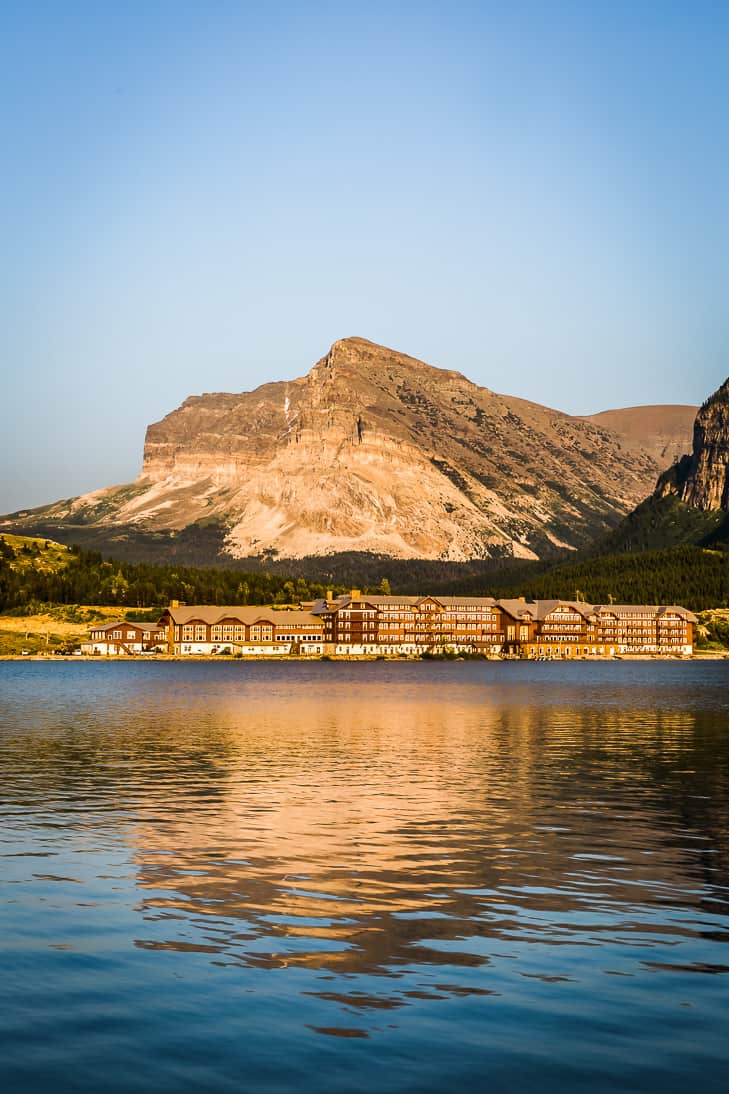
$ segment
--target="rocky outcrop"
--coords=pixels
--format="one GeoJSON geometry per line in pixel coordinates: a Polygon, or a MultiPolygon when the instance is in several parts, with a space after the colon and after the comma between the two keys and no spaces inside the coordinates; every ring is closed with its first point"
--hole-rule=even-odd
{"type": "Polygon", "coordinates": [[[660,468],[653,452],[599,424],[476,386],[459,373],[433,367],[357,337],[337,342],[304,378],[263,386],[250,393],[195,396],[147,430],[142,471],[136,483],[103,490],[14,517],[16,527],[44,521],[156,530],[179,529],[216,520],[227,528],[227,550],[236,558],[275,552],[283,558],[354,550],[377,552],[397,557],[460,560],[503,554],[535,559],[562,547],[578,547],[609,527],[648,493],[660,468]]]}
{"type": "Polygon", "coordinates": [[[657,497],[663,497],[673,494],[690,507],[704,511],[717,510],[729,511],[729,377],[724,383],[701,407],[695,419],[693,434],[693,450],[691,455],[687,455],[660,477],[656,489],[657,497]]]}

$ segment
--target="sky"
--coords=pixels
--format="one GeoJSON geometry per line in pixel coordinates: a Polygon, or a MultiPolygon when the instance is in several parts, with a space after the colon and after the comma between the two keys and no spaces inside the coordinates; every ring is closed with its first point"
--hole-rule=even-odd
{"type": "Polygon", "coordinates": [[[479,384],[576,414],[649,403],[699,403],[728,376],[729,4],[693,2],[489,3],[428,3],[138,0],[5,0],[0,7],[0,188],[1,514],[135,478],[140,469],[145,429],[193,393],[249,390],[264,382],[304,375],[334,340],[356,334],[461,373],[479,384]]]}

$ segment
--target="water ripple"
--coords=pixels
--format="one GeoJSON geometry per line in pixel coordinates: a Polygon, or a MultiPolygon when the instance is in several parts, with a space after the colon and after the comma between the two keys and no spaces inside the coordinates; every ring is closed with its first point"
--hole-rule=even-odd
{"type": "Polygon", "coordinates": [[[8,1089],[39,1090],[63,1067],[73,1090],[193,1089],[232,1090],[244,1072],[258,1089],[340,1090],[373,1088],[386,1062],[388,1090],[444,1090],[488,1076],[493,1089],[681,1090],[699,1059],[704,1089],[719,1089],[729,1058],[725,1011],[729,932],[729,671],[725,665],[460,665],[5,665],[0,666],[0,911],[2,923],[0,1000],[11,1017],[1,1041],[8,1089]]]}

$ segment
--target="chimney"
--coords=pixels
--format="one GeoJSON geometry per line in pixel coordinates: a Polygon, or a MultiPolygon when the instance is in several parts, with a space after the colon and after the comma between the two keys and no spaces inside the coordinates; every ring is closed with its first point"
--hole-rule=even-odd
{"type": "Polygon", "coordinates": [[[327,605],[331,604],[333,600],[333,592],[331,589],[327,589],[326,594],[326,599],[327,605]]]}
{"type": "Polygon", "coordinates": [[[176,609],[180,607],[180,602],[176,599],[172,599],[171,601],[170,599],[169,607],[172,609],[176,609]]]}
{"type": "Polygon", "coordinates": [[[359,601],[361,594],[361,590],[357,589],[352,589],[350,595],[352,601],[359,601]]]}
{"type": "Polygon", "coordinates": [[[518,599],[520,603],[524,603],[526,602],[526,598],[524,596],[520,596],[518,599]]]}

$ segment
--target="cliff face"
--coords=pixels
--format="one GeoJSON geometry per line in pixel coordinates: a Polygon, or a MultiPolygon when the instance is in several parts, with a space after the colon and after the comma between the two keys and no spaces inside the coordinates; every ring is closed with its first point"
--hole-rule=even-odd
{"type": "Polygon", "coordinates": [[[729,511],[729,377],[724,383],[701,407],[695,419],[693,434],[693,451],[691,455],[685,456],[659,479],[655,493],[660,497],[674,494],[691,507],[701,510],[720,510],[729,511]]]}
{"type": "Polygon", "coordinates": [[[337,342],[303,379],[265,385],[250,393],[205,395],[191,398],[147,431],[142,472],[136,483],[100,491],[15,517],[16,526],[40,520],[108,526],[134,525],[146,529],[181,529],[199,521],[219,520],[228,528],[227,550],[238,558],[274,550],[283,558],[354,550],[378,552],[398,557],[461,560],[501,553],[534,558],[558,546],[578,547],[614,523],[648,493],[660,468],[653,452],[596,423],[478,387],[458,373],[435,368],[357,337],[337,342]]]}

